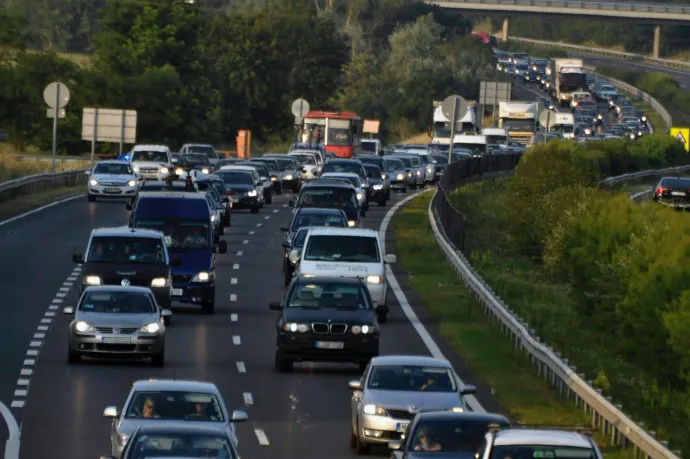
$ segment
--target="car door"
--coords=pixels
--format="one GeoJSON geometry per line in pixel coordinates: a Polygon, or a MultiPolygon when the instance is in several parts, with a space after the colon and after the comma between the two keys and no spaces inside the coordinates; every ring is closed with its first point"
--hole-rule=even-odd
{"type": "MultiPolygon", "coordinates": [[[[351,398],[351,411],[352,415],[351,419],[352,429],[354,433],[355,431],[359,435],[357,430],[358,420],[358,416],[362,408],[362,404],[364,399],[365,384],[372,365],[371,366],[371,361],[365,370],[362,375],[360,381],[361,386],[361,390],[353,391],[353,394],[351,398]]],[[[306,248],[306,242],[305,245],[306,248]]]]}

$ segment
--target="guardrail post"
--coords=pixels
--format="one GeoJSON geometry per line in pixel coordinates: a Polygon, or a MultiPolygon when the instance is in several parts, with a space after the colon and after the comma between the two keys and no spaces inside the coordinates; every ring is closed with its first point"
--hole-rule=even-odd
{"type": "Polygon", "coordinates": [[[661,35],[660,25],[656,25],[654,31],[653,52],[653,56],[656,60],[660,58],[660,33],[661,35]]]}
{"type": "Polygon", "coordinates": [[[509,38],[509,17],[505,17],[503,21],[502,30],[502,41],[507,42],[509,38]]]}

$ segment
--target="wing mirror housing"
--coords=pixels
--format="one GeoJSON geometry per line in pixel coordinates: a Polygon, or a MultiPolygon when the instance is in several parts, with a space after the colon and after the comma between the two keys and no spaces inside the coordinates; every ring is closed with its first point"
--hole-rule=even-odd
{"type": "Polygon", "coordinates": [[[397,261],[397,256],[394,254],[386,254],[385,257],[385,263],[390,264],[395,264],[397,261]]]}
{"type": "Polygon", "coordinates": [[[234,410],[232,414],[232,422],[244,422],[248,420],[248,414],[243,410],[234,410]]]}
{"type": "Polygon", "coordinates": [[[74,263],[79,264],[84,263],[83,253],[74,253],[72,257],[74,263]]]}
{"type": "Polygon", "coordinates": [[[290,243],[287,241],[283,241],[281,244],[283,248],[288,249],[292,248],[291,247],[290,243]]]}
{"type": "Polygon", "coordinates": [[[225,241],[220,241],[217,243],[217,247],[218,253],[223,254],[227,253],[227,242],[225,241]]]}
{"type": "Polygon", "coordinates": [[[183,260],[179,257],[173,257],[171,261],[171,266],[178,266],[182,265],[183,260]]]}
{"type": "Polygon", "coordinates": [[[389,306],[387,305],[377,305],[375,308],[376,313],[379,314],[387,314],[389,311],[389,306]]]}
{"type": "Polygon", "coordinates": [[[104,409],[103,416],[107,418],[116,418],[120,415],[118,408],[115,406],[109,406],[104,409]]]}
{"type": "Polygon", "coordinates": [[[289,226],[285,225],[281,226],[280,227],[281,232],[288,232],[289,230],[289,226]]]}
{"type": "Polygon", "coordinates": [[[400,441],[389,441],[388,444],[389,449],[393,450],[397,450],[396,451],[400,449],[402,445],[402,442],[400,441]]]}
{"type": "Polygon", "coordinates": [[[350,389],[355,390],[360,390],[362,389],[362,385],[360,380],[351,380],[353,381],[349,381],[348,386],[350,389]]]}
{"type": "Polygon", "coordinates": [[[281,302],[272,302],[270,303],[269,304],[269,309],[279,311],[283,309],[282,304],[281,302]]]}
{"type": "Polygon", "coordinates": [[[75,312],[73,307],[69,306],[63,308],[63,313],[66,315],[74,315],[75,312]]]}
{"type": "Polygon", "coordinates": [[[288,204],[289,204],[290,207],[295,207],[295,204],[296,202],[294,198],[293,198],[291,199],[290,199],[288,204]]]}
{"type": "Polygon", "coordinates": [[[461,390],[461,395],[469,395],[474,394],[478,391],[477,390],[476,386],[472,385],[465,385],[461,390]]]}
{"type": "Polygon", "coordinates": [[[172,317],[173,314],[171,310],[169,309],[162,309],[161,311],[161,315],[163,318],[167,318],[172,317]]]}
{"type": "Polygon", "coordinates": [[[91,175],[91,171],[89,170],[88,170],[84,172],[84,175],[89,176],[91,175]]]}

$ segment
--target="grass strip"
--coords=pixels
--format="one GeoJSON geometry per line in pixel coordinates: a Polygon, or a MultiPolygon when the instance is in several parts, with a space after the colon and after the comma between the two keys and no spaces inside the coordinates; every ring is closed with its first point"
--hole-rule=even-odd
{"type": "MultiPolygon", "coordinates": [[[[479,379],[491,388],[497,401],[513,419],[526,424],[557,425],[587,425],[588,419],[582,411],[567,403],[537,374],[534,367],[525,355],[516,351],[503,333],[484,313],[480,304],[470,296],[469,292],[457,275],[449,266],[436,242],[428,220],[428,205],[434,193],[425,193],[411,201],[394,215],[392,221],[399,263],[409,274],[408,284],[420,297],[425,307],[432,312],[439,326],[440,333],[463,358],[479,379]]],[[[597,438],[608,459],[632,457],[629,452],[610,447],[605,438],[597,438]]]]}
{"type": "Polygon", "coordinates": [[[85,192],[84,185],[72,187],[61,187],[34,193],[19,196],[7,201],[0,202],[0,220],[4,220],[50,203],[70,196],[80,194],[85,192]]]}

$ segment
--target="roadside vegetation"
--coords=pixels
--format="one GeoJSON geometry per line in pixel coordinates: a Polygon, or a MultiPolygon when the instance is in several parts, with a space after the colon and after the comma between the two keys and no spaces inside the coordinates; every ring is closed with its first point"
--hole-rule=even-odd
{"type": "MultiPolygon", "coordinates": [[[[30,175],[46,173],[51,172],[52,166],[52,161],[48,158],[31,157],[31,151],[22,153],[22,157],[18,157],[15,149],[8,145],[0,144],[0,182],[19,178],[30,175]]],[[[76,160],[57,157],[56,162],[56,171],[62,171],[88,168],[91,163],[87,160],[76,160]]]]}
{"type": "Polygon", "coordinates": [[[538,335],[557,350],[604,393],[623,406],[624,411],[669,442],[672,448],[690,452],[690,343],[690,274],[686,255],[690,250],[687,216],[650,202],[638,205],[629,200],[629,194],[598,187],[598,181],[608,176],[687,163],[688,157],[681,144],[666,135],[650,135],[635,142],[613,141],[588,143],[586,148],[569,141],[555,141],[534,147],[524,155],[512,178],[471,184],[459,189],[453,197],[454,206],[468,219],[465,251],[474,267],[504,301],[535,329],[538,335]]]}
{"type": "Polygon", "coordinates": [[[7,219],[20,214],[54,202],[63,199],[73,196],[84,194],[85,190],[85,185],[71,187],[60,187],[29,194],[17,196],[7,201],[0,201],[0,221],[7,219]]]}

